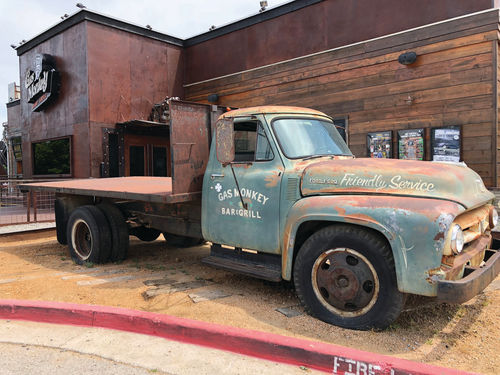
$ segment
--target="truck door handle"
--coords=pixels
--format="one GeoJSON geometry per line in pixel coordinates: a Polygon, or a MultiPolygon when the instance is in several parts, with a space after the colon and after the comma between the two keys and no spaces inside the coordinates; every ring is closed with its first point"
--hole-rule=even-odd
{"type": "Polygon", "coordinates": [[[219,178],[223,178],[224,176],[224,174],[217,174],[213,173],[215,174],[211,174],[211,179],[219,178]]]}

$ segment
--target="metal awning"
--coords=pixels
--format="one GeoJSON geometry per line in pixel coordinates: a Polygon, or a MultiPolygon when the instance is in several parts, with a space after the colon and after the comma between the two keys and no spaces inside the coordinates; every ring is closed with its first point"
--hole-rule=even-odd
{"type": "Polygon", "coordinates": [[[167,123],[163,123],[151,121],[135,119],[135,120],[126,121],[126,122],[117,123],[117,126],[125,128],[130,127],[138,127],[159,128],[166,128],[170,125],[167,123]]]}

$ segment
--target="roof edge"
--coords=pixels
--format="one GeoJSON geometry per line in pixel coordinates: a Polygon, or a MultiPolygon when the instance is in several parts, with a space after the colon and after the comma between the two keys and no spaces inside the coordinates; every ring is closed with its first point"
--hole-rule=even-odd
{"type": "Polygon", "coordinates": [[[326,0],[302,0],[300,1],[292,1],[270,9],[242,19],[222,26],[210,31],[188,38],[184,40],[184,47],[189,47],[239,30],[252,26],[259,23],[264,22],[301,9],[324,1],[326,0]]]}
{"type": "Polygon", "coordinates": [[[182,47],[184,46],[184,40],[179,38],[168,35],[117,19],[86,9],[82,9],[64,20],[60,22],[34,37],[27,42],[16,48],[17,55],[19,56],[25,53],[40,44],[75,25],[85,21],[89,21],[103,25],[109,26],[117,29],[164,42],[177,46],[182,47]]]}
{"type": "Polygon", "coordinates": [[[16,106],[20,104],[20,99],[16,99],[11,101],[7,103],[6,102],[6,107],[9,108],[16,106]]]}
{"type": "Polygon", "coordinates": [[[300,1],[292,1],[237,21],[225,25],[215,29],[190,38],[184,39],[175,37],[118,19],[87,9],[83,9],[75,13],[27,41],[27,42],[16,48],[17,55],[19,56],[58,34],[83,21],[89,21],[108,26],[121,30],[164,42],[180,47],[189,47],[220,36],[278,17],[324,1],[326,0],[302,0],[300,1]]]}
{"type": "Polygon", "coordinates": [[[291,62],[329,53],[346,49],[368,43],[386,39],[413,32],[423,29],[432,27],[437,25],[451,22],[466,18],[489,13],[496,13],[500,24],[500,8],[489,8],[484,10],[455,17],[408,29],[370,39],[364,40],[357,42],[312,53],[276,62],[261,66],[219,76],[199,81],[184,84],[183,87],[185,88],[234,76],[267,68],[274,66],[290,63],[291,62]]]}

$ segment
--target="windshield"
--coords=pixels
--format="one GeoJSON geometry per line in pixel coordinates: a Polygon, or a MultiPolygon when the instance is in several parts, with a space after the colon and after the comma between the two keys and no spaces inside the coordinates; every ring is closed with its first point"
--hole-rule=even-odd
{"type": "Polygon", "coordinates": [[[317,155],[321,156],[326,155],[347,155],[351,156],[352,154],[337,130],[334,124],[330,122],[314,119],[295,118],[297,119],[278,119],[273,122],[273,127],[277,138],[284,154],[289,158],[304,158],[317,155]]]}

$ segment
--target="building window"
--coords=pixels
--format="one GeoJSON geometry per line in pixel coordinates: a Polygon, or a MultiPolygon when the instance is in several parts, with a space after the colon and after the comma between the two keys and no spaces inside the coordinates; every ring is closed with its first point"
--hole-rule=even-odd
{"type": "Polygon", "coordinates": [[[334,119],[333,122],[337,129],[340,134],[346,143],[347,145],[347,118],[336,118],[338,119],[334,119]]]}
{"type": "Polygon", "coordinates": [[[17,161],[22,161],[22,142],[21,137],[13,137],[12,139],[11,137],[11,142],[13,153],[14,159],[17,161]]]}
{"type": "Polygon", "coordinates": [[[71,171],[70,166],[71,156],[70,138],[58,139],[34,143],[32,144],[33,152],[33,175],[70,175],[71,171]]]}
{"type": "Polygon", "coordinates": [[[0,175],[6,175],[7,173],[7,146],[4,142],[0,140],[0,175]]]}

